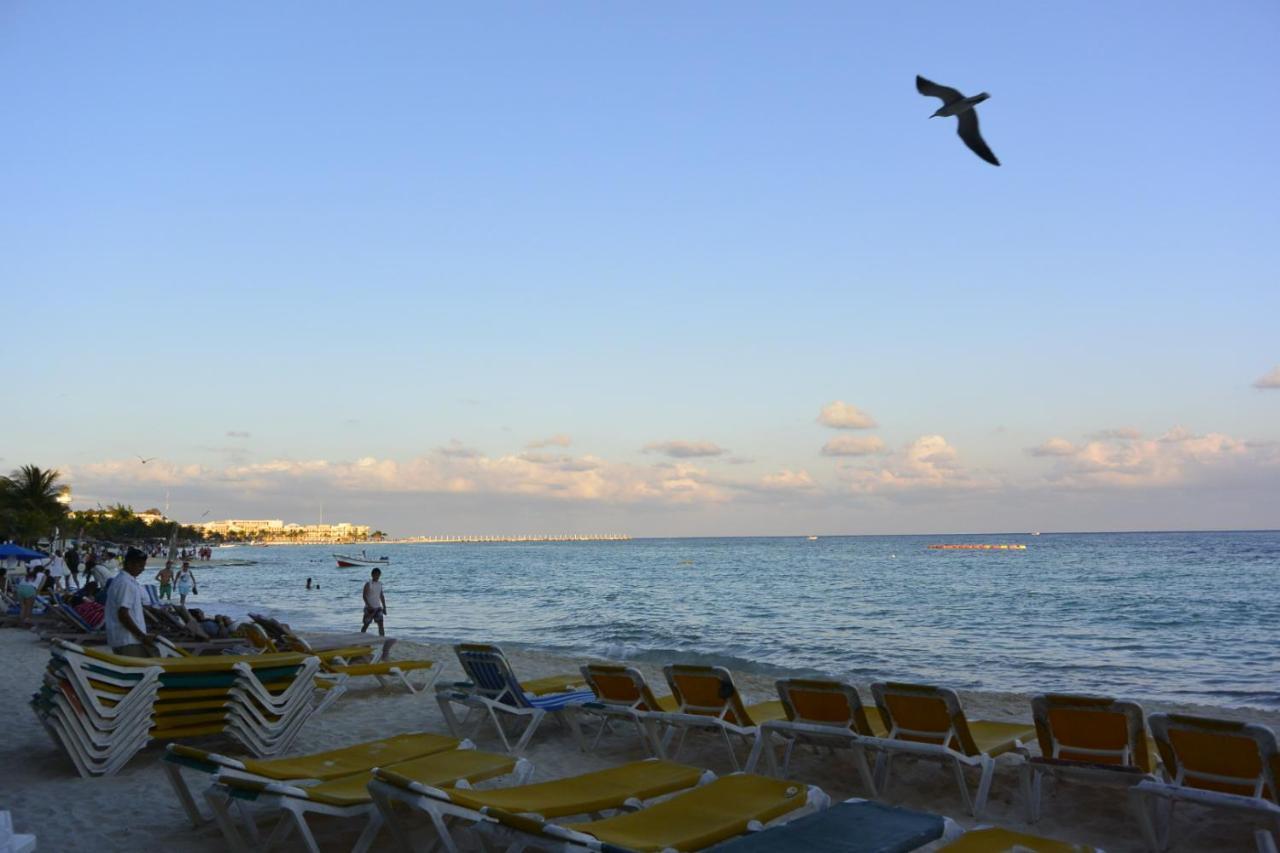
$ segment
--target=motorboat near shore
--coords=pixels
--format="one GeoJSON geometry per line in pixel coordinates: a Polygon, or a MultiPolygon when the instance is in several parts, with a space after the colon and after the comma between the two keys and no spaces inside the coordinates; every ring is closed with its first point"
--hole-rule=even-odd
{"type": "Polygon", "coordinates": [[[375,558],[369,557],[363,552],[359,556],[354,555],[334,554],[332,555],[337,562],[337,567],[382,566],[389,565],[389,557],[385,556],[375,558]]]}

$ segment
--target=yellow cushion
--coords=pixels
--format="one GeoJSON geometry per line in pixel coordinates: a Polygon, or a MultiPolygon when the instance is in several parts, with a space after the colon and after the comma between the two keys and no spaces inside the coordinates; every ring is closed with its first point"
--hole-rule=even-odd
{"type": "Polygon", "coordinates": [[[1012,853],[1012,851],[1036,851],[1036,853],[1092,853],[1094,848],[1055,840],[999,828],[972,830],[942,849],[956,853],[1012,853]]]}

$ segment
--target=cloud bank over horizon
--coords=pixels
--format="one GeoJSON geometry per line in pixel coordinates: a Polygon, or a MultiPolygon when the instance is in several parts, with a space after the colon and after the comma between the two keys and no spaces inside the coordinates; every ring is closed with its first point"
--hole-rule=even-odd
{"type": "Polygon", "coordinates": [[[347,511],[354,519],[405,535],[442,531],[529,532],[530,524],[584,532],[602,527],[640,535],[663,535],[831,532],[929,532],[948,529],[1001,530],[1035,511],[1063,521],[1029,524],[1036,529],[1131,529],[1150,527],[1150,506],[1181,506],[1174,519],[1217,507],[1225,511],[1219,526],[1275,526],[1276,504],[1259,503],[1256,496],[1280,493],[1280,445],[1175,427],[1150,438],[1131,428],[1097,430],[1075,441],[1054,435],[1020,454],[1032,461],[1029,472],[970,464],[961,450],[940,434],[924,434],[891,449],[877,436],[840,435],[830,440],[819,455],[831,458],[816,471],[797,464],[768,466],[747,460],[725,471],[714,466],[727,451],[714,442],[673,440],[646,444],[641,455],[660,454],[660,462],[610,459],[588,452],[567,453],[568,441],[538,440],[525,446],[556,449],[489,454],[456,439],[423,454],[399,459],[371,455],[347,460],[282,458],[209,464],[157,459],[144,466],[126,458],[60,466],[79,507],[118,501],[152,505],[167,495],[178,499],[175,516],[187,521],[210,508],[214,517],[311,515],[318,504],[347,511]],[[916,508],[903,524],[903,508],[916,508]]]}

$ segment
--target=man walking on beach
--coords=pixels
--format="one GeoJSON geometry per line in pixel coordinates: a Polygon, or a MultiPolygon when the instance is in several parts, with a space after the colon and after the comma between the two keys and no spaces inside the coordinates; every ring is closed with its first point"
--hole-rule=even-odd
{"type": "Polygon", "coordinates": [[[155,657],[153,650],[157,637],[147,632],[143,603],[142,589],[135,578],[145,569],[147,558],[144,552],[131,546],[126,553],[122,571],[110,582],[105,609],[105,624],[107,640],[115,654],[134,657],[155,657]]]}
{"type": "Polygon", "coordinates": [[[363,590],[364,612],[361,633],[366,632],[371,622],[376,621],[378,625],[379,635],[385,636],[384,616],[387,608],[380,578],[381,572],[380,568],[373,568],[371,572],[371,579],[365,583],[363,590]]]}

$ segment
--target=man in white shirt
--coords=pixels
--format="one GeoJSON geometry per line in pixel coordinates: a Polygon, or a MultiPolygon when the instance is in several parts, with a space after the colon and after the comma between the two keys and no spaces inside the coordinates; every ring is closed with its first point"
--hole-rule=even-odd
{"type": "Polygon", "coordinates": [[[365,583],[363,590],[364,612],[361,633],[366,632],[372,620],[377,622],[380,636],[385,636],[384,615],[386,611],[386,604],[380,579],[381,571],[378,567],[371,570],[371,579],[365,583]]]}
{"type": "Polygon", "coordinates": [[[145,569],[147,558],[144,552],[131,547],[125,555],[123,570],[110,582],[105,608],[105,626],[108,643],[115,654],[134,657],[155,657],[156,635],[147,633],[142,589],[135,578],[145,569]]]}

